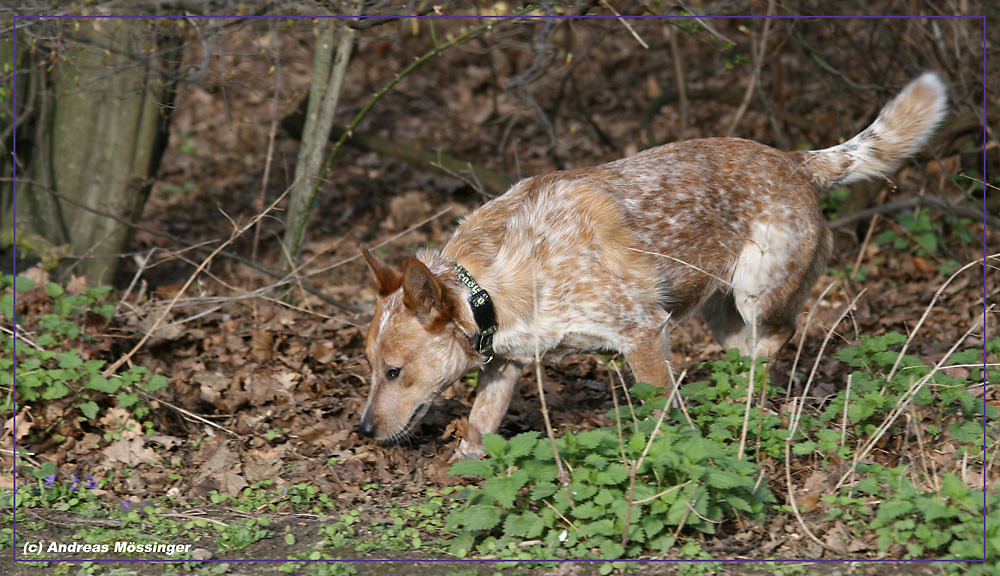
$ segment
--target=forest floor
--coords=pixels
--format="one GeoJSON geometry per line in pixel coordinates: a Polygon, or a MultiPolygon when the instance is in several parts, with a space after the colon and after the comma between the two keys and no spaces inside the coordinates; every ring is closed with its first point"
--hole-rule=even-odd
{"type": "MultiPolygon", "coordinates": [[[[308,565],[309,574],[474,574],[542,572],[529,562],[510,569],[483,556],[462,564],[443,547],[424,546],[443,534],[441,521],[470,477],[449,475],[451,458],[476,390],[466,379],[446,390],[405,443],[379,446],[356,431],[370,384],[363,343],[377,291],[359,249],[386,243],[381,256],[399,265],[420,246],[444,244],[461,216],[488,198],[464,180],[348,146],[337,160],[314,208],[303,253],[303,273],[325,295],[360,311],[344,310],[294,285],[286,304],[279,292],[262,291],[275,277],[220,255],[171,308],[164,324],[130,361],[166,378],[169,385],[137,400],[149,409],[141,414],[106,399],[98,417],[82,417],[79,398],[71,396],[18,413],[18,448],[30,451],[29,468],[53,464],[59,476],[53,484],[19,471],[18,481],[63,491],[47,502],[44,489],[17,512],[16,546],[0,549],[1,574],[142,573],[265,574],[281,565],[245,561],[297,559],[296,574],[311,560],[337,558],[351,563],[308,565]],[[118,565],[59,565],[54,553],[39,554],[37,565],[11,562],[31,557],[25,544],[84,541],[142,541],[151,534],[160,542],[191,545],[188,564],[131,564],[134,554],[100,554],[118,565]],[[87,476],[97,484],[86,496],[74,494],[87,476]],[[81,501],[115,514],[79,513],[81,501]]],[[[160,315],[206,255],[194,245],[215,246],[262,207],[261,184],[271,125],[292,113],[307,92],[311,62],[309,42],[282,40],[249,26],[233,36],[213,73],[179,91],[167,154],[133,240],[134,251],[112,292],[100,297],[117,308],[111,321],[90,313],[81,324],[92,339],[80,342],[83,358],[112,360],[127,352],[160,315]],[[277,116],[272,111],[275,80],[251,55],[282,51],[277,116]]],[[[659,142],[678,139],[679,113],[671,103],[644,126],[638,121],[666,91],[664,76],[631,49],[631,35],[618,32],[612,49],[591,52],[564,95],[559,63],[529,96],[559,118],[556,145],[529,105],[497,87],[499,77],[515,76],[532,64],[531,51],[490,50],[475,43],[443,55],[399,83],[360,128],[382,137],[467,160],[511,178],[612,160],[659,142]],[[615,90],[587,85],[595,76],[615,90]]],[[[817,373],[806,410],[817,417],[855,369],[836,355],[866,337],[911,333],[954,269],[980,257],[983,245],[1000,246],[999,231],[924,208],[866,219],[835,229],[835,257],[812,291],[806,310],[813,315],[800,351],[793,340],[768,368],[772,387],[797,391],[814,365],[817,373]],[[853,300],[857,308],[834,330],[837,320],[853,300]]],[[[687,559],[689,564],[633,564],[636,574],[937,574],[940,566],[889,563],[903,548],[880,549],[873,534],[860,536],[815,500],[799,523],[791,513],[725,522],[715,535],[690,534],[702,556],[670,551],[659,559],[687,559]],[[825,543],[841,538],[848,560],[881,560],[888,563],[808,563],[805,559],[838,557],[804,534],[806,526],[825,543]],[[787,559],[783,564],[717,564],[713,560],[787,559]]],[[[557,433],[612,426],[611,355],[573,354],[543,362],[544,394],[557,433]]],[[[907,352],[931,364],[944,356],[998,295],[996,283],[983,290],[982,266],[950,282],[907,352]]],[[[427,34],[386,28],[363,35],[351,66],[338,124],[344,124],[403,63],[428,47],[427,34]]],[[[869,457],[877,463],[957,473],[969,486],[996,481],[996,471],[956,457],[956,447],[944,441],[925,451],[914,448],[910,431],[947,421],[919,407],[910,413],[905,436],[888,436],[869,457]]],[[[974,170],[978,157],[960,142],[948,142],[936,161],[904,167],[897,186],[868,193],[884,203],[935,184],[947,201],[975,208],[976,183],[950,175],[974,170]]],[[[842,123],[861,128],[878,103],[859,103],[845,121],[824,98],[822,87],[803,86],[794,104],[786,93],[788,117],[797,116],[792,140],[819,148],[843,138],[842,123]]],[[[685,137],[724,135],[735,116],[727,94],[742,93],[749,70],[740,75],[693,74],[701,95],[687,111],[685,137]]],[[[691,383],[712,379],[707,361],[726,356],[700,318],[672,327],[673,362],[691,383]]],[[[544,428],[534,371],[525,374],[499,432],[504,438],[544,428]]],[[[18,295],[18,324],[33,333],[56,299],[43,287],[57,279],[78,293],[83,282],[34,269],[28,273],[39,285],[18,295]]],[[[252,232],[236,240],[230,251],[273,270],[281,267],[281,214],[263,220],[258,241],[252,232]]],[[[265,196],[274,199],[292,180],[298,143],[279,126],[265,196]]],[[[828,490],[837,465],[818,461],[796,463],[792,483],[828,490]]],[[[783,503],[787,486],[784,462],[761,456],[763,478],[783,503]]],[[[768,134],[769,117],[753,107],[739,125],[738,135],[768,134]]],[[[548,565],[546,574],[598,574],[601,561],[548,565]]],[[[823,199],[831,221],[856,209],[845,195],[823,199]]],[[[501,31],[499,42],[520,46],[532,36],[501,31]]],[[[960,348],[983,348],[982,328],[960,348]]],[[[975,367],[955,367],[948,374],[966,378],[975,367]]],[[[0,489],[13,487],[14,477],[0,474],[0,489]]],[[[787,413],[788,404],[772,398],[774,412],[787,413]]],[[[996,335],[997,317],[990,313],[986,330],[996,335]]],[[[987,402],[1000,406],[995,388],[988,388],[987,402]]],[[[613,31],[613,21],[588,34],[613,31]]]]}

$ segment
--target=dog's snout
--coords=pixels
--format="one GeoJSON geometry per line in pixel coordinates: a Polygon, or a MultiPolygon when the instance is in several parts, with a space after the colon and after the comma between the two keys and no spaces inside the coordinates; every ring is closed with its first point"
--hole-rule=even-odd
{"type": "Polygon", "coordinates": [[[368,437],[375,437],[375,428],[373,420],[368,414],[364,414],[362,418],[359,427],[359,431],[361,435],[368,437]]]}

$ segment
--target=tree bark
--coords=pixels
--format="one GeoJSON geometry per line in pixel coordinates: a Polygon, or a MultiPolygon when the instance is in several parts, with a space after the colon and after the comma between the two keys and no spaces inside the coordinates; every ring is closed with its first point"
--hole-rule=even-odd
{"type": "Polygon", "coordinates": [[[322,27],[314,52],[313,82],[310,91],[308,107],[293,184],[291,188],[286,228],[283,241],[288,259],[285,268],[287,272],[292,272],[299,257],[311,206],[321,182],[317,180],[322,169],[326,149],[353,44],[355,31],[334,19],[323,19],[318,25],[322,27]],[[338,27],[339,40],[335,50],[333,39],[338,27]]]}
{"type": "MultiPolygon", "coordinates": [[[[166,143],[168,122],[174,93],[173,85],[162,73],[180,64],[152,55],[163,42],[160,23],[128,19],[109,19],[82,22],[72,40],[63,40],[64,51],[49,72],[34,65],[18,78],[19,82],[38,82],[41,88],[33,94],[32,118],[17,117],[18,157],[25,171],[18,167],[16,197],[16,230],[40,235],[56,245],[68,244],[74,256],[84,259],[73,268],[74,274],[84,274],[92,284],[112,282],[131,232],[128,226],[60,199],[53,192],[87,206],[132,221],[140,216],[166,143]]],[[[37,64],[44,55],[22,58],[26,65],[37,64]]],[[[74,263],[76,258],[61,261],[63,270],[74,263]]]]}

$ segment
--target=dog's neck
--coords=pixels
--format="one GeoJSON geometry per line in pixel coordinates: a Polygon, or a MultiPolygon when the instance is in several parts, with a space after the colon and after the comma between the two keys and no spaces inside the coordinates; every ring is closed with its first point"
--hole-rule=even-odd
{"type": "Polygon", "coordinates": [[[488,291],[476,282],[466,268],[456,261],[452,261],[459,281],[467,290],[466,301],[469,303],[473,317],[478,328],[478,334],[476,338],[476,351],[485,357],[487,363],[492,360],[493,348],[493,336],[498,327],[496,314],[493,303],[488,291]]]}

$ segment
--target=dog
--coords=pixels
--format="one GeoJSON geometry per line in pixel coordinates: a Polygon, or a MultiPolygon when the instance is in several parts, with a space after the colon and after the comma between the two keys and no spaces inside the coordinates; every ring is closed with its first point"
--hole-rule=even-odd
{"type": "Polygon", "coordinates": [[[379,292],[364,348],[371,370],[371,387],[360,423],[359,433],[385,443],[405,438],[443,389],[474,368],[479,369],[476,397],[455,457],[482,457],[481,435],[497,431],[524,367],[546,352],[567,349],[623,352],[637,381],[666,387],[670,349],[668,323],[683,320],[700,311],[721,346],[770,358],[790,339],[809,290],[824,271],[832,250],[832,237],[819,206],[818,193],[832,186],[891,175],[906,157],[920,150],[946,115],[947,89],[937,74],[929,71],[908,84],[862,133],[839,145],[818,151],[784,152],[750,140],[731,138],[697,139],[659,146],[597,167],[562,171],[525,179],[468,215],[441,250],[421,249],[399,271],[363,248],[379,292]]]}

